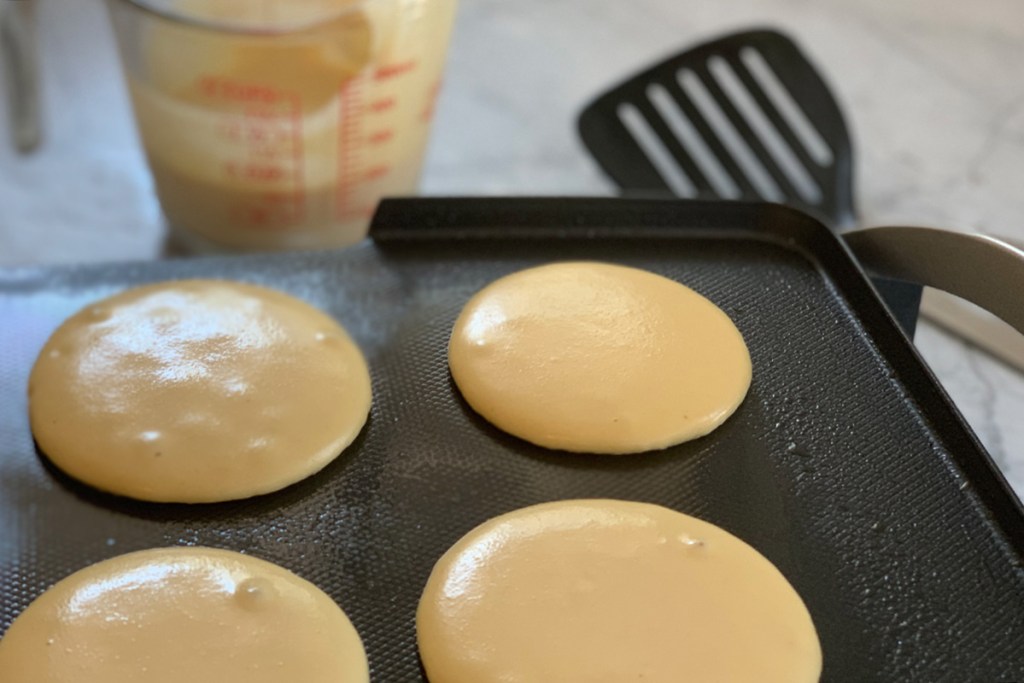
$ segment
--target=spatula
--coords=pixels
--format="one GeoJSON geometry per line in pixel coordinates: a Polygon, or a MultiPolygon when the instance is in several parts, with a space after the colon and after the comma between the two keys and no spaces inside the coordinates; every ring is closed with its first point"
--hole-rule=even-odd
{"type": "MultiPolygon", "coordinates": [[[[594,100],[580,115],[577,126],[584,143],[603,169],[627,194],[779,202],[815,215],[836,230],[854,225],[856,218],[853,195],[853,154],[848,130],[839,106],[822,77],[792,40],[776,30],[761,29],[728,35],[692,48],[637,74],[594,100]]],[[[876,286],[902,327],[913,336],[921,294],[921,287],[891,280],[875,280],[876,286]]]]}

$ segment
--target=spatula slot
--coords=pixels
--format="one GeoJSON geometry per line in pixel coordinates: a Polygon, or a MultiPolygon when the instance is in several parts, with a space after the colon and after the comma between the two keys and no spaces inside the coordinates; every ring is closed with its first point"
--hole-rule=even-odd
{"type": "Polygon", "coordinates": [[[660,137],[656,134],[638,108],[632,104],[624,103],[617,108],[617,115],[634,140],[657,171],[672,193],[680,197],[695,198],[698,193],[694,184],[677,163],[675,157],[670,153],[660,137]]]}
{"type": "Polygon", "coordinates": [[[689,119],[665,88],[658,84],[652,84],[647,90],[647,96],[672,132],[704,174],[716,195],[730,199],[738,199],[741,195],[740,189],[689,119]]]}
{"type": "Polygon", "coordinates": [[[811,204],[820,204],[822,197],[822,191],[783,136],[776,123],[772,121],[745,86],[731,65],[722,56],[713,56],[708,61],[708,69],[770,154],[776,164],[802,199],[811,204]]]}
{"type": "Polygon", "coordinates": [[[815,127],[778,77],[767,61],[759,51],[751,47],[745,47],[740,52],[740,58],[791,129],[800,140],[809,155],[819,166],[826,167],[834,164],[834,153],[821,134],[815,127]]]}
{"type": "Polygon", "coordinates": [[[713,97],[706,83],[692,70],[684,69],[676,73],[678,81],[686,94],[695,104],[704,118],[738,164],[756,190],[759,196],[766,200],[778,202],[782,202],[784,196],[766,168],[753,152],[724,111],[720,102],[713,97]]]}

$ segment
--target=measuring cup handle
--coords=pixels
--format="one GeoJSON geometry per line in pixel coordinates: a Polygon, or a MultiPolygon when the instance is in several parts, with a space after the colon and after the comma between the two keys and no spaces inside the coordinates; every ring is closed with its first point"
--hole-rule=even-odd
{"type": "Polygon", "coordinates": [[[0,3],[0,69],[3,73],[0,81],[6,81],[10,129],[15,148],[20,153],[29,153],[39,144],[41,137],[39,78],[35,25],[35,13],[34,0],[0,3]]]}
{"type": "Polygon", "coordinates": [[[846,232],[842,236],[863,267],[871,274],[933,287],[963,298],[991,312],[1024,335],[1024,251],[996,238],[974,233],[966,233],[935,228],[903,226],[884,226],[846,232]]]}

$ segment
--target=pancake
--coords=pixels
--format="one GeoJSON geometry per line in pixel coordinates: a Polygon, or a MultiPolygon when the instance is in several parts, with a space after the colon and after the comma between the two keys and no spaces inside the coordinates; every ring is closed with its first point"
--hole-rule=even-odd
{"type": "Polygon", "coordinates": [[[369,683],[368,663],[358,634],[342,610],[317,587],[275,564],[237,553],[216,549],[180,547],[135,552],[95,564],[65,578],[35,600],[17,617],[0,643],[0,680],[8,683],[278,683],[289,680],[305,683],[369,683]]]}
{"type": "Polygon", "coordinates": [[[502,515],[471,530],[437,562],[422,594],[417,614],[417,636],[422,662],[431,683],[492,683],[630,681],[665,683],[716,681],[771,683],[811,683],[819,679],[822,664],[820,647],[812,620],[801,599],[780,572],[764,557],[738,538],[707,522],[656,505],[608,500],[575,500],[536,505],[502,515]]]}
{"type": "Polygon", "coordinates": [[[41,450],[65,473],[101,490],[148,501],[197,503],[238,499],[278,490],[321,470],[355,439],[367,419],[371,398],[370,376],[363,355],[342,327],[325,313],[287,294],[247,284],[212,280],[183,280],[134,288],[88,306],[64,322],[46,342],[30,374],[29,408],[32,431],[41,450]]]}
{"type": "Polygon", "coordinates": [[[602,263],[574,262],[547,265],[520,271],[493,282],[470,299],[456,321],[449,345],[449,365],[453,379],[469,406],[496,427],[536,445],[567,451],[618,454],[660,449],[706,435],[732,415],[746,395],[751,379],[751,360],[742,336],[728,316],[705,297],[673,280],[639,269],[602,263]]]}

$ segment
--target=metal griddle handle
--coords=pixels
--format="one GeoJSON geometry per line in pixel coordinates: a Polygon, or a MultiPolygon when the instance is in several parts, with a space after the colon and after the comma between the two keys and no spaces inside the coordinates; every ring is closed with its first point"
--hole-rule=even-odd
{"type": "Polygon", "coordinates": [[[866,270],[875,275],[934,287],[963,298],[993,313],[1024,335],[1024,251],[1002,241],[985,235],[922,227],[887,226],[845,232],[842,237],[866,270]]]}

